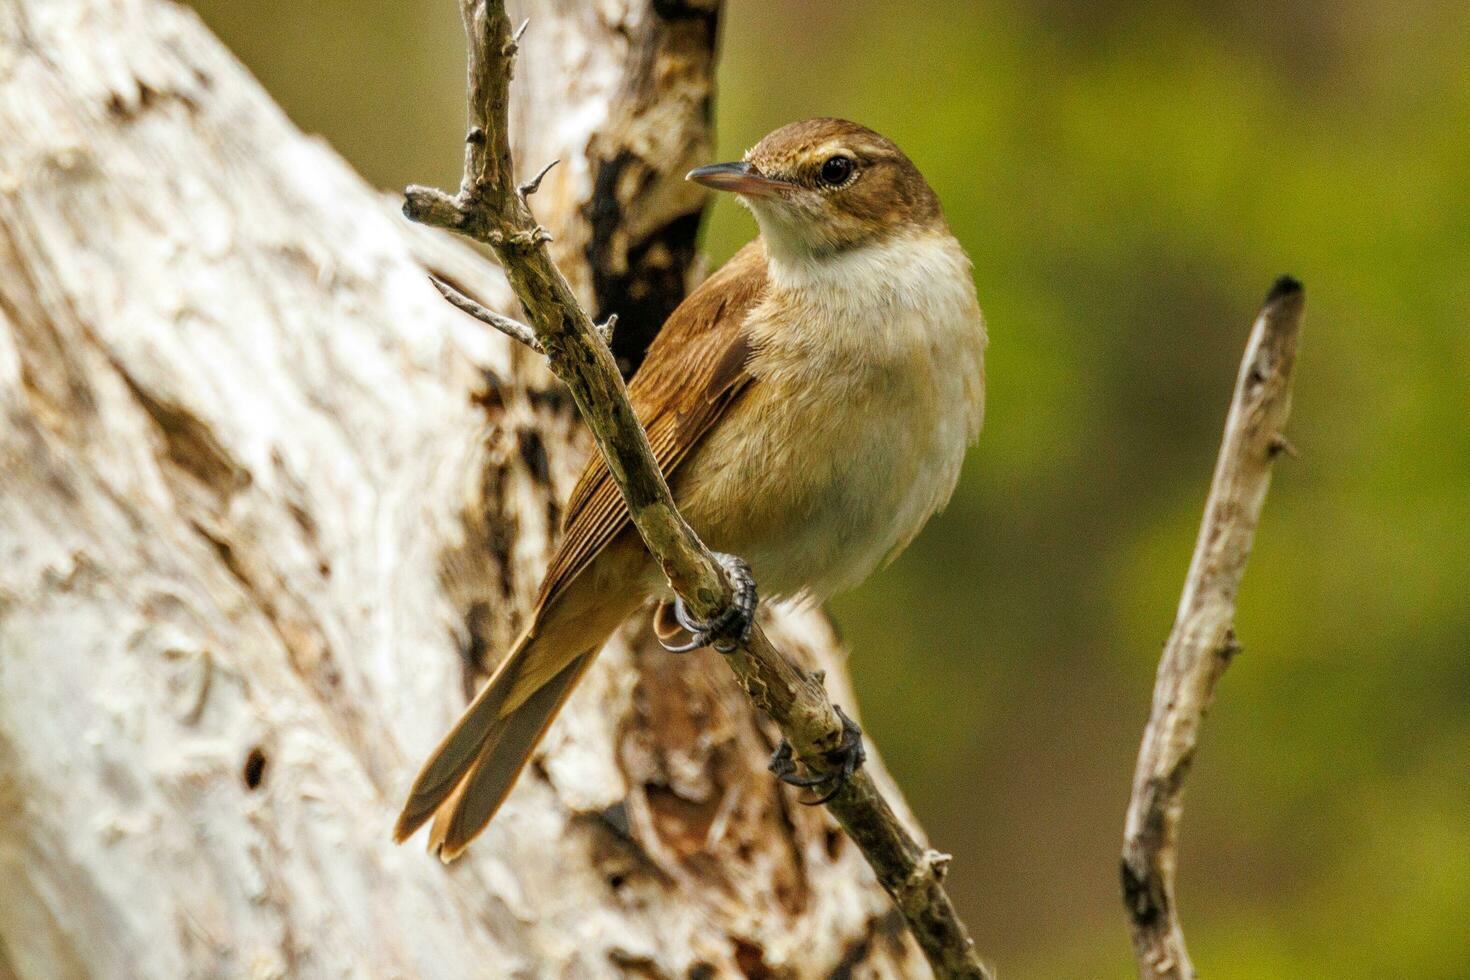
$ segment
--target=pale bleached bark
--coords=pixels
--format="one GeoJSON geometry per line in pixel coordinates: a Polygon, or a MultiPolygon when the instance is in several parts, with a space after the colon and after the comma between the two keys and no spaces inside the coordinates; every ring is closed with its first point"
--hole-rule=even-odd
{"type": "Polygon", "coordinates": [[[1178,912],[1175,887],[1184,787],[1198,742],[1199,731],[1218,682],[1238,648],[1233,629],[1237,597],[1269,486],[1274,459],[1290,447],[1282,433],[1290,411],[1292,376],[1305,297],[1301,283],[1283,275],[1271,289],[1254,324],[1241,363],[1198,538],[1176,616],[1158,668],[1150,715],[1138,755],[1126,821],[1120,876],[1139,972],[1143,980],[1194,980],[1196,974],[1188,954],[1178,912]]]}
{"type": "MultiPolygon", "coordinates": [[[[189,12],[150,0],[15,0],[0,9],[0,935],[0,968],[23,976],[635,976],[822,975],[840,968],[904,976],[924,969],[881,888],[823,811],[794,806],[763,770],[773,739],[713,655],[674,658],[649,647],[641,621],[606,651],[552,731],[540,758],[483,839],[451,870],[389,839],[392,817],[415,767],[521,624],[585,443],[565,402],[535,358],[445,305],[424,274],[435,271],[493,307],[512,312],[507,287],[495,268],[443,236],[412,228],[321,142],[301,136],[189,12]]],[[[694,29],[714,27],[696,5],[665,22],[647,5],[549,4],[526,43],[520,79],[555,124],[523,140],[526,172],[562,157],[535,200],[578,291],[596,309],[638,275],[663,284],[680,276],[695,198],[666,180],[707,144],[708,58],[694,29]],[[599,173],[630,207],[596,230],[586,216],[599,173]],[[659,144],[627,121],[657,112],[659,144]]],[[[781,614],[768,625],[783,648],[824,669],[835,700],[851,706],[835,642],[821,616],[781,614]]]]}

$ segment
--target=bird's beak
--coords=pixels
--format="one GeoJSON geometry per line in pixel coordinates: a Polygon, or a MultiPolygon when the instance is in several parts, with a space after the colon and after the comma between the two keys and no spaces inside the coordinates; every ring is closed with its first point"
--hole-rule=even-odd
{"type": "Polygon", "coordinates": [[[785,181],[771,178],[761,174],[750,162],[734,162],[708,165],[694,169],[686,175],[686,179],[714,189],[729,191],[748,196],[765,197],[773,196],[788,185],[785,181]]]}

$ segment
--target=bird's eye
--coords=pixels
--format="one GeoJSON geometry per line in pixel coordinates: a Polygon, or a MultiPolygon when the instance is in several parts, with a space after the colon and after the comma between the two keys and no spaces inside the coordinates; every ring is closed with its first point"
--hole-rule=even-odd
{"type": "Polygon", "coordinates": [[[839,186],[845,183],[851,177],[854,167],[853,159],[840,155],[828,158],[823,164],[820,173],[822,181],[828,185],[839,186]]]}

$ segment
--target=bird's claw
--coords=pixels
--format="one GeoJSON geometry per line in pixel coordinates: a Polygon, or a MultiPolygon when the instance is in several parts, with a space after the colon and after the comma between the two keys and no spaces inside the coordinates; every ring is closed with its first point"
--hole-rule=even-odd
{"type": "Polygon", "coordinates": [[[690,639],[683,643],[669,643],[660,636],[659,641],[665,650],[674,653],[687,653],[710,645],[719,653],[730,653],[747,642],[752,629],[758,599],[756,585],[748,564],[737,556],[717,552],[714,556],[729,577],[733,590],[732,601],[708,623],[697,622],[688,612],[681,598],[675,597],[674,615],[678,625],[690,634],[690,639]]]}
{"type": "Polygon", "coordinates": [[[806,805],[821,805],[831,800],[867,760],[861,730],[839,707],[834,705],[834,710],[842,724],[842,739],[837,747],[825,753],[825,759],[832,768],[824,772],[799,776],[793,750],[789,742],[783,738],[771,759],[768,768],[782,782],[802,788],[815,788],[831,783],[831,788],[816,799],[799,801],[806,805]]]}

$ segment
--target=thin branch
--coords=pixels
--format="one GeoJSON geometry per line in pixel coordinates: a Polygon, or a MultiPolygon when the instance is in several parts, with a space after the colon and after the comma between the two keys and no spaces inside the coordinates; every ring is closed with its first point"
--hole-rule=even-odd
{"type": "MultiPolygon", "coordinates": [[[[513,179],[507,124],[508,92],[515,43],[502,0],[459,0],[469,46],[469,135],[466,140],[466,172],[457,197],[418,187],[407,190],[404,212],[410,219],[447,228],[488,243],[499,258],[555,374],[567,385],[628,505],[631,519],[670,583],[693,616],[707,622],[731,602],[732,588],[714,557],[675,508],[672,496],[628,401],[624,385],[608,347],[542,244],[544,239],[513,179]]],[[[902,825],[865,770],[859,770],[827,805],[855,842],[897,905],[939,978],[989,978],[942,884],[947,858],[923,847],[902,825]]],[[[842,724],[818,677],[805,673],[775,649],[757,625],[745,645],[724,656],[752,701],[775,721],[799,757],[819,772],[845,743],[842,724]]]]}
{"type": "Polygon", "coordinates": [[[559,163],[559,159],[554,159],[549,163],[531,179],[517,186],[517,193],[523,204],[527,204],[527,198],[538,191],[541,184],[546,175],[559,163]]]}
{"type": "Polygon", "coordinates": [[[452,305],[483,323],[495,329],[539,354],[545,353],[533,330],[527,325],[489,309],[461,292],[445,281],[431,274],[430,281],[445,299],[452,305]]]}
{"type": "Polygon", "coordinates": [[[1179,821],[1182,813],[1182,792],[1197,743],[1199,729],[1217,683],[1238,648],[1233,631],[1235,603],[1270,480],[1273,459],[1284,452],[1294,453],[1282,432],[1289,413],[1293,367],[1304,300],[1301,283],[1283,276],[1272,288],[1253,327],[1242,362],[1200,531],[1174,625],[1159,664],[1150,717],[1139,753],[1127,815],[1121,868],[1122,884],[1140,975],[1147,980],[1192,980],[1195,976],[1178,918],[1175,891],[1179,821]]]}

